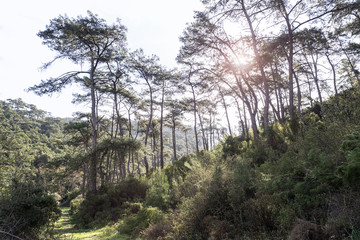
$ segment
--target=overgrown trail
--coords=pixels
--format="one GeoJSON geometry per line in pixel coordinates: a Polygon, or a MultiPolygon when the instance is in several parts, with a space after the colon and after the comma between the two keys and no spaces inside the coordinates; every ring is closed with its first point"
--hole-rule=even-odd
{"type": "Polygon", "coordinates": [[[116,227],[112,226],[106,226],[102,228],[98,229],[76,229],[71,222],[70,215],[69,210],[70,212],[70,207],[61,207],[62,215],[58,222],[55,225],[55,230],[57,234],[57,239],[66,240],[78,240],[82,239],[86,240],[95,239],[100,239],[125,240],[130,239],[125,235],[121,235],[116,231],[116,227]]]}
{"type": "Polygon", "coordinates": [[[55,229],[58,235],[63,236],[70,234],[74,229],[73,230],[74,225],[72,223],[71,225],[69,210],[70,212],[70,208],[68,207],[63,207],[62,209],[61,207],[62,214],[61,218],[59,220],[55,225],[55,229]]]}

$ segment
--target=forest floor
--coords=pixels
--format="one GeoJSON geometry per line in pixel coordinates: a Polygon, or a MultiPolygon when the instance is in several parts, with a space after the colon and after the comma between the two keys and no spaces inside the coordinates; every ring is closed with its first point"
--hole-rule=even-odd
{"type": "Polygon", "coordinates": [[[92,239],[119,240],[126,240],[130,238],[126,235],[119,234],[117,230],[112,226],[106,226],[102,228],[96,229],[79,229],[75,228],[74,224],[71,223],[70,212],[69,214],[70,208],[68,207],[61,207],[62,214],[61,218],[56,222],[55,226],[55,230],[57,235],[56,239],[63,240],[88,240],[92,239]]]}

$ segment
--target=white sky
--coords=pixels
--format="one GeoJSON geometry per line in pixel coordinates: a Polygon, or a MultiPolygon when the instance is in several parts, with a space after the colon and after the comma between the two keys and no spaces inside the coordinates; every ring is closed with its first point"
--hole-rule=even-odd
{"type": "Polygon", "coordinates": [[[142,47],[147,55],[154,54],[160,57],[161,63],[169,67],[175,66],[175,58],[180,47],[178,39],[186,25],[192,21],[193,11],[203,9],[200,0],[90,0],[64,0],[60,1],[42,0],[12,0],[1,3],[0,11],[0,100],[22,98],[26,103],[35,104],[38,108],[49,112],[55,117],[71,117],[74,111],[89,111],[79,106],[72,104],[72,93],[78,89],[69,87],[59,93],[55,93],[52,97],[44,96],[40,97],[32,93],[28,93],[23,90],[50,77],[55,77],[62,72],[74,69],[72,65],[59,62],[42,73],[39,69],[43,63],[50,61],[55,54],[42,44],[40,38],[35,34],[44,29],[51,19],[66,14],[71,18],[75,18],[80,15],[86,16],[88,10],[106,20],[108,24],[114,23],[118,17],[128,29],[127,35],[129,49],[134,50],[142,47]]]}

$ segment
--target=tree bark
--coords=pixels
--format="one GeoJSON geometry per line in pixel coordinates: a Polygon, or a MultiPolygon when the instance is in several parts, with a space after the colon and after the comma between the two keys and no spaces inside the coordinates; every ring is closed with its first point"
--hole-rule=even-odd
{"type": "Polygon", "coordinates": [[[196,152],[199,153],[199,147],[198,143],[199,143],[198,139],[197,126],[197,108],[196,99],[195,90],[193,85],[190,81],[190,78],[188,81],[190,85],[192,91],[193,101],[193,107],[194,123],[194,130],[195,140],[196,152]]]}
{"type": "Polygon", "coordinates": [[[231,127],[229,118],[228,111],[226,103],[225,98],[221,90],[220,85],[219,88],[220,95],[222,99],[225,112],[228,126],[228,128],[230,136],[232,135],[231,127]]]}
{"type": "Polygon", "coordinates": [[[244,0],[242,1],[241,2],[243,11],[249,27],[251,33],[252,45],[255,56],[256,61],[261,74],[262,81],[264,85],[264,93],[265,97],[264,110],[264,116],[263,114],[264,120],[264,128],[266,129],[268,128],[269,120],[269,113],[270,97],[269,86],[269,82],[265,74],[264,67],[258,49],[258,44],[255,32],[253,27],[252,22],[248,13],[245,6],[244,0]]]}
{"type": "Polygon", "coordinates": [[[89,187],[91,191],[95,194],[97,193],[97,155],[96,151],[97,143],[97,117],[96,104],[95,85],[95,81],[94,77],[95,69],[95,63],[93,59],[91,61],[90,79],[91,85],[91,111],[92,129],[92,133],[91,137],[92,141],[92,151],[95,153],[91,156],[90,163],[90,170],[89,174],[90,180],[89,184],[90,183],[89,187]]]}
{"type": "Polygon", "coordinates": [[[176,120],[174,116],[172,116],[172,138],[173,148],[174,160],[177,160],[176,142],[176,120]]]}
{"type": "Polygon", "coordinates": [[[164,150],[163,133],[163,111],[164,107],[165,89],[165,80],[163,80],[162,89],[162,96],[160,108],[160,165],[162,170],[164,167],[164,150]]]}
{"type": "Polygon", "coordinates": [[[332,70],[333,76],[333,81],[335,96],[336,99],[338,95],[337,84],[337,80],[335,67],[330,58],[330,57],[328,53],[325,54],[330,65],[332,70]]]}
{"type": "MultiPolygon", "coordinates": [[[[147,146],[148,140],[148,138],[150,131],[152,121],[153,113],[153,95],[152,88],[150,84],[148,79],[145,79],[149,89],[150,95],[150,110],[149,119],[146,130],[145,136],[144,145],[147,146]]],[[[146,175],[148,175],[149,169],[149,165],[148,163],[146,154],[145,153],[144,160],[145,169],[146,171],[146,175]]]]}

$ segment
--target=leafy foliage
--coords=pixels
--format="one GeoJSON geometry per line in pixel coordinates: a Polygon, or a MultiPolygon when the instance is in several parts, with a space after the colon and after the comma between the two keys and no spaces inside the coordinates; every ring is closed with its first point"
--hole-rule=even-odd
{"type": "Polygon", "coordinates": [[[116,185],[103,186],[97,195],[90,193],[88,193],[85,199],[76,199],[72,200],[71,204],[73,207],[74,219],[76,224],[81,227],[86,227],[100,225],[102,226],[110,221],[116,221],[121,215],[122,208],[127,209],[129,206],[125,203],[132,202],[143,202],[145,198],[148,187],[144,182],[131,177],[130,177],[116,185]]]}
{"type": "MultiPolygon", "coordinates": [[[[60,218],[61,212],[55,199],[47,193],[43,187],[34,185],[30,179],[28,183],[22,183],[15,180],[11,185],[9,194],[0,198],[0,229],[4,232],[17,236],[29,239],[34,238],[39,238],[45,231],[48,235],[53,234],[52,229],[56,220],[60,218]]],[[[0,235],[6,239],[7,235],[0,235]]]]}

